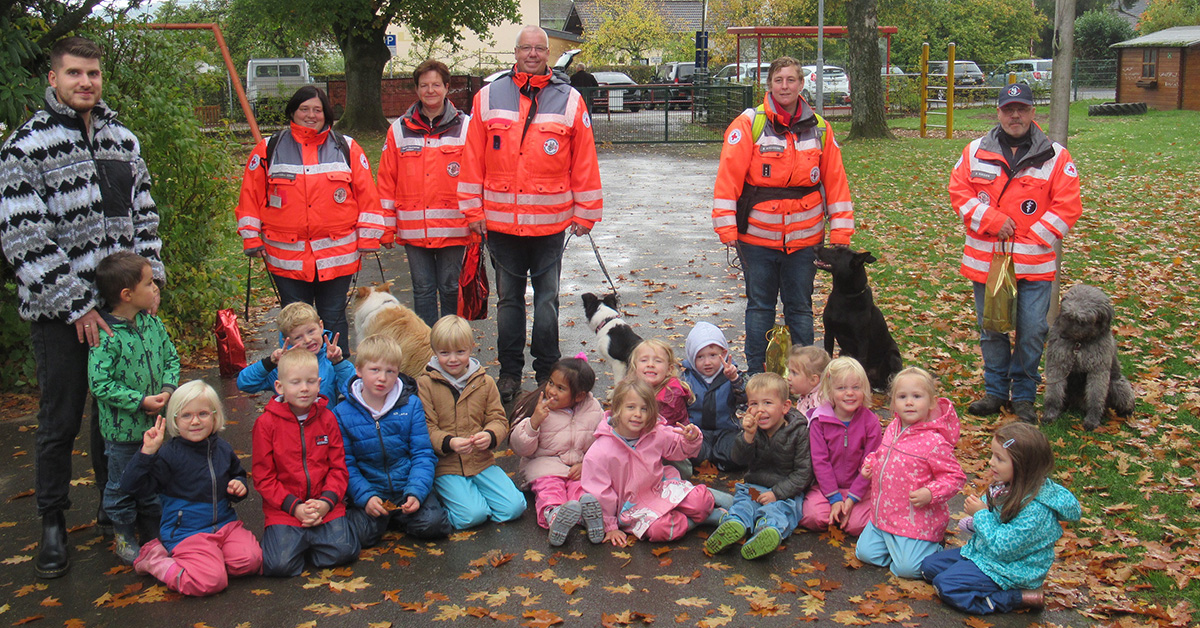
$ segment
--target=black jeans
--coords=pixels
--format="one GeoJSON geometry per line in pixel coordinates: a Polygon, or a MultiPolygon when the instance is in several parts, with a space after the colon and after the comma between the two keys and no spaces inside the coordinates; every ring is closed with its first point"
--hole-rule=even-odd
{"type": "Polygon", "coordinates": [[[273,275],[281,298],[281,308],[293,302],[303,302],[314,306],[323,323],[326,330],[340,335],[338,342],[346,358],[350,358],[350,350],[348,320],[346,315],[347,293],[354,275],[349,275],[325,281],[302,281],[273,275]]]}
{"type": "Polygon", "coordinates": [[[549,377],[551,369],[560,357],[558,321],[560,276],[565,232],[547,236],[517,236],[496,232],[488,232],[488,243],[497,284],[497,350],[501,376],[510,376],[520,379],[524,370],[526,330],[526,288],[528,280],[532,282],[534,310],[531,349],[534,371],[539,381],[549,377]]]}
{"type": "MultiPolygon", "coordinates": [[[[70,509],[69,489],[72,476],[71,458],[75,440],[79,432],[89,389],[87,374],[88,345],[78,341],[75,326],[64,322],[33,322],[31,326],[31,337],[40,391],[40,403],[35,443],[35,486],[38,515],[70,509]]],[[[90,440],[91,457],[98,487],[102,489],[107,479],[107,462],[94,404],[90,440]]]]}

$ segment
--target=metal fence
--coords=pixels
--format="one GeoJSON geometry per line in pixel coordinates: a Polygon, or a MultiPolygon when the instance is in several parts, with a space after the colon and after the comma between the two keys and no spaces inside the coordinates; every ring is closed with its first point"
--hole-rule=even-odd
{"type": "Polygon", "coordinates": [[[679,85],[654,85],[585,87],[580,90],[592,113],[592,127],[597,142],[620,143],[714,143],[722,141],[723,132],[734,118],[747,108],[754,106],[752,85],[679,85]]]}

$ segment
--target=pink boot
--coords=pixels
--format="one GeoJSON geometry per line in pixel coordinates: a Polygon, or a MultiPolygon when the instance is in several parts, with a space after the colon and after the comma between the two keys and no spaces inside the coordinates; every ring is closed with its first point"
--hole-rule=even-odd
{"type": "Polygon", "coordinates": [[[155,539],[143,545],[133,565],[136,572],[145,575],[151,575],[166,584],[168,588],[175,591],[179,590],[179,576],[183,571],[174,558],[170,557],[160,540],[155,539]]]}

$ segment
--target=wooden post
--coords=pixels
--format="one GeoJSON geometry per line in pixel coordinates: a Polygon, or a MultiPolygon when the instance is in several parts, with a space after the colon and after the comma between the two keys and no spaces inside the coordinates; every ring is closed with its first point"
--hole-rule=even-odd
{"type": "MultiPolygon", "coordinates": [[[[1053,55],[1049,137],[1066,148],[1068,142],[1069,124],[1070,91],[1072,75],[1075,12],[1076,0],[1057,0],[1053,41],[1053,55]]],[[[1047,316],[1048,322],[1053,323],[1059,312],[1060,290],[1060,274],[1056,273],[1051,289],[1050,306],[1047,316]]],[[[1056,265],[1061,270],[1063,256],[1061,241],[1055,243],[1056,265]]]]}
{"type": "Polygon", "coordinates": [[[953,139],[953,126],[955,95],[955,73],[956,43],[950,42],[948,46],[947,76],[946,79],[947,86],[946,93],[946,122],[945,135],[946,139],[953,139]]]}
{"type": "Polygon", "coordinates": [[[925,42],[922,46],[920,73],[919,103],[920,137],[925,138],[927,131],[928,89],[928,79],[929,43],[925,42]]]}

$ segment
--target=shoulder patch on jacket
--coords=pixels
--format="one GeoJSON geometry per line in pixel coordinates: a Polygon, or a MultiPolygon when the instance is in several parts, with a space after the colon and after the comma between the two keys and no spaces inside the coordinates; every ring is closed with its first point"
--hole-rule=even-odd
{"type": "Polygon", "coordinates": [[[742,135],[740,129],[735,129],[730,132],[727,142],[731,145],[735,145],[741,141],[742,135]]]}

